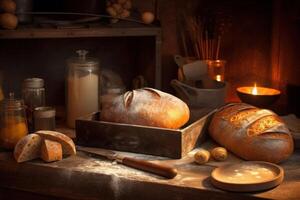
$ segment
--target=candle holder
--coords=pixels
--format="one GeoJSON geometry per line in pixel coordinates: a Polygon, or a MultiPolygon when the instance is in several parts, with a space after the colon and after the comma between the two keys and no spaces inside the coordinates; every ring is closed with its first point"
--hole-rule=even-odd
{"type": "Polygon", "coordinates": [[[241,87],[237,88],[237,94],[241,101],[255,106],[262,107],[269,106],[276,102],[280,96],[281,92],[278,90],[270,88],[262,87],[256,87],[256,85],[253,87],[241,87]]]}
{"type": "Polygon", "coordinates": [[[225,67],[226,61],[224,60],[206,60],[206,62],[208,66],[208,73],[211,79],[221,82],[224,82],[225,76],[224,77],[225,71],[225,67]]]}

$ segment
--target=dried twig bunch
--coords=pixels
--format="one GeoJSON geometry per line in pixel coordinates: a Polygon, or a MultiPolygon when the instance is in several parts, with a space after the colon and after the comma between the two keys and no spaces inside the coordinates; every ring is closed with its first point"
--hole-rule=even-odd
{"type": "Polygon", "coordinates": [[[228,28],[231,24],[231,20],[229,16],[225,14],[222,10],[217,10],[213,12],[205,12],[198,16],[194,16],[185,12],[182,13],[181,21],[178,27],[181,27],[179,31],[185,56],[193,55],[199,59],[206,60],[218,60],[220,57],[220,53],[222,41],[222,37],[224,33],[228,28]]]}

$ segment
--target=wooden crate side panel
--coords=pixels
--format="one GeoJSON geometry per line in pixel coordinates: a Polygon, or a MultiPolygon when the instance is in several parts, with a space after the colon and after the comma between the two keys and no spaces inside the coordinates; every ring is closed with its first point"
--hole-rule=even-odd
{"type": "Polygon", "coordinates": [[[170,157],[173,158],[181,158],[181,132],[177,130],[160,129],[154,128],[136,126],[120,124],[109,123],[105,123],[97,121],[79,120],[76,123],[76,132],[77,144],[86,146],[107,148],[116,150],[147,154],[170,157]]]}

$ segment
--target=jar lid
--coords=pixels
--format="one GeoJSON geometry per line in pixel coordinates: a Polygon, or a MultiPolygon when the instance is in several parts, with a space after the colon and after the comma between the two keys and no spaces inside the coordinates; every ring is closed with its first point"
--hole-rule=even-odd
{"type": "Polygon", "coordinates": [[[4,110],[16,110],[23,109],[24,107],[24,101],[20,99],[15,99],[14,97],[14,93],[9,93],[9,97],[8,99],[4,99],[4,100],[0,102],[0,107],[4,110]]]}
{"type": "Polygon", "coordinates": [[[37,118],[50,118],[55,117],[56,112],[54,108],[50,107],[38,107],[34,109],[34,117],[37,118]]]}
{"type": "Polygon", "coordinates": [[[44,80],[40,78],[27,78],[29,79],[25,79],[23,82],[23,87],[26,88],[43,88],[44,86],[44,80]]]}
{"type": "Polygon", "coordinates": [[[99,60],[95,58],[89,57],[87,57],[88,51],[86,50],[77,50],[76,52],[78,55],[78,57],[74,57],[67,60],[68,64],[68,65],[76,67],[82,67],[86,69],[86,70],[93,69],[97,69],[99,64],[99,60]]]}

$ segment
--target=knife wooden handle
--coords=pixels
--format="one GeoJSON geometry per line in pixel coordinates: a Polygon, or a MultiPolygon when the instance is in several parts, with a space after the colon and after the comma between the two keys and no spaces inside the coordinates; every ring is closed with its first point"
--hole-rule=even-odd
{"type": "Polygon", "coordinates": [[[168,166],[152,163],[151,162],[137,159],[133,158],[125,157],[122,160],[122,164],[126,165],[127,166],[142,170],[148,172],[165,177],[166,178],[170,179],[174,178],[177,174],[177,170],[174,168],[168,166]]]}

